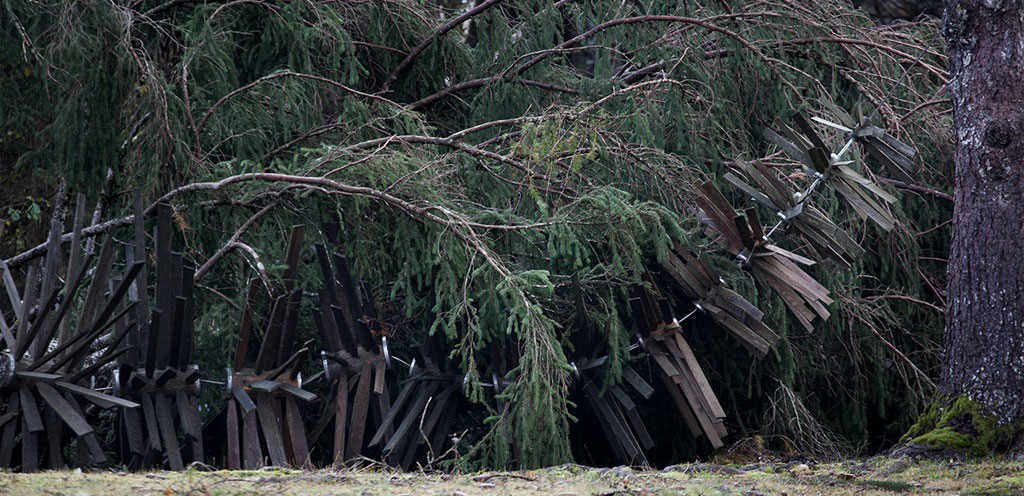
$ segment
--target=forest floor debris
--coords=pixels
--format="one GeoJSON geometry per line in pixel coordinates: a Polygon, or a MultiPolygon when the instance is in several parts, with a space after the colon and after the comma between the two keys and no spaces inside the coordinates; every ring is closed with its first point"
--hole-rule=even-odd
{"type": "Polygon", "coordinates": [[[1024,495],[1024,461],[990,460],[970,462],[917,461],[879,457],[826,464],[799,463],[800,470],[794,470],[794,464],[771,463],[724,466],[705,464],[675,465],[664,470],[647,470],[626,468],[601,469],[570,465],[535,470],[503,473],[488,472],[483,483],[481,474],[411,473],[371,470],[321,471],[306,472],[281,469],[203,472],[196,471],[148,473],[57,471],[32,474],[0,473],[0,494],[61,496],[180,495],[198,496],[271,495],[287,494],[316,496],[339,495],[370,496],[426,495],[435,496],[464,495],[644,495],[738,495],[747,496],[856,495],[861,496],[902,494],[959,495],[1024,495]]]}

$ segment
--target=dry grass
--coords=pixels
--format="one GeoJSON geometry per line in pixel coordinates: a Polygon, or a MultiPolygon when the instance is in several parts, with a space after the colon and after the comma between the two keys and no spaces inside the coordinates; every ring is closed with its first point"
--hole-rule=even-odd
{"type": "Polygon", "coordinates": [[[905,494],[952,495],[956,494],[997,495],[1024,494],[1024,463],[997,460],[967,463],[912,462],[904,459],[875,458],[804,467],[797,464],[756,464],[744,466],[697,464],[676,466],[664,471],[632,470],[627,468],[597,469],[571,465],[531,471],[477,474],[403,473],[364,470],[304,472],[281,470],[161,473],[75,472],[49,472],[37,474],[0,474],[0,494],[20,495],[107,496],[132,495],[317,495],[504,495],[515,494],[558,495],[652,495],[671,494],[694,495],[855,495],[859,496],[905,494]]]}

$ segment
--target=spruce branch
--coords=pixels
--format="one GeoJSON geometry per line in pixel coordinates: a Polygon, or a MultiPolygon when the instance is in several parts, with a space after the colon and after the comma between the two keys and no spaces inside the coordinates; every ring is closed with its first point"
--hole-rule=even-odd
{"type": "Polygon", "coordinates": [[[487,0],[445,23],[440,26],[429,36],[423,40],[409,52],[403,60],[391,71],[378,93],[382,94],[387,93],[390,87],[405,71],[412,63],[414,59],[435,41],[457,26],[470,19],[489,9],[504,0],[487,0]]]}

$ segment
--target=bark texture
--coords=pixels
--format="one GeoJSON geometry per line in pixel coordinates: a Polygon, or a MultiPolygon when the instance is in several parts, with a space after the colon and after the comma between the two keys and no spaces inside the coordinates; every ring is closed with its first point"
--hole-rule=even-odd
{"type": "Polygon", "coordinates": [[[948,270],[948,303],[943,388],[952,395],[964,394],[982,404],[1002,422],[1024,419],[1024,239],[1024,61],[1024,0],[949,0],[944,13],[943,32],[948,45],[952,79],[950,85],[954,106],[956,186],[952,244],[948,270]]]}

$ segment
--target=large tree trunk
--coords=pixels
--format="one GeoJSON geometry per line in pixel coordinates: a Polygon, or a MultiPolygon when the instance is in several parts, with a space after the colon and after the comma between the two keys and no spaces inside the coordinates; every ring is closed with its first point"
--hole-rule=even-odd
{"type": "Polygon", "coordinates": [[[943,389],[954,395],[965,394],[1004,421],[1024,419],[1024,135],[1024,0],[950,0],[946,7],[942,30],[948,44],[952,78],[950,86],[954,107],[956,186],[952,245],[948,269],[948,302],[943,389]]]}

